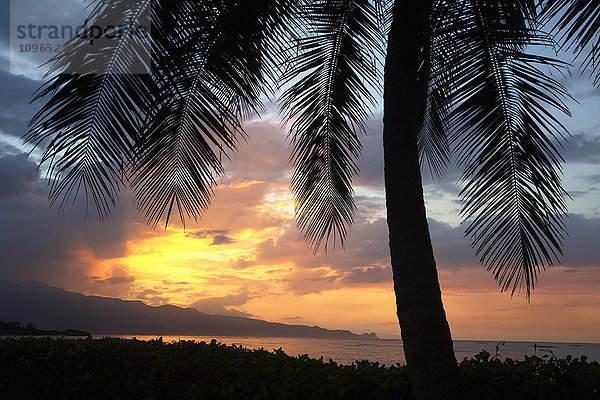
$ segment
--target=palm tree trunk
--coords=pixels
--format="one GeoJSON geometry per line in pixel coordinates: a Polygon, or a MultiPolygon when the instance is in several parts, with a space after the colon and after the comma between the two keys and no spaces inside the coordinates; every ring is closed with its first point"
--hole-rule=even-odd
{"type": "Polygon", "coordinates": [[[385,70],[384,97],[384,128],[383,132],[386,198],[391,258],[398,315],[406,359],[411,375],[414,399],[444,399],[457,398],[458,372],[451,336],[441,298],[441,294],[426,216],[417,142],[419,124],[417,120],[417,100],[419,96],[417,85],[417,74],[419,51],[424,38],[419,33],[428,21],[428,2],[423,0],[396,0],[392,25],[389,37],[385,70]]]}

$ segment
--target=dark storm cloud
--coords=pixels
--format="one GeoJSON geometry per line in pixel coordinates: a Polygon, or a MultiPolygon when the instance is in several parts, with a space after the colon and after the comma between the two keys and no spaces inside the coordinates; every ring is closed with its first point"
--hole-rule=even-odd
{"type": "MultiPolygon", "coordinates": [[[[4,47],[8,47],[10,40],[10,0],[0,0],[0,50],[4,47]]],[[[0,65],[1,68],[7,67],[9,66],[0,65]]]]}
{"type": "MultiPolygon", "coordinates": [[[[90,287],[93,264],[93,260],[90,256],[106,259],[124,256],[126,252],[126,242],[128,235],[126,224],[132,220],[125,207],[118,207],[106,222],[91,221],[84,223],[84,215],[77,207],[59,214],[56,208],[51,208],[47,200],[47,186],[33,171],[36,165],[22,155],[17,156],[5,156],[0,158],[0,189],[4,195],[0,199],[0,279],[13,280],[36,280],[60,286],[67,286],[73,290],[84,290],[90,287]]],[[[119,274],[99,279],[112,278],[113,282],[122,279],[119,274]]]]}
{"type": "Polygon", "coordinates": [[[30,104],[34,93],[40,85],[41,81],[30,79],[24,76],[11,74],[6,71],[0,70],[0,86],[2,89],[2,94],[0,97],[0,131],[11,136],[21,137],[26,134],[28,122],[34,114],[40,107],[39,103],[30,104]]]}
{"type": "Polygon", "coordinates": [[[30,190],[32,186],[39,178],[39,174],[36,170],[36,164],[27,159],[23,153],[19,155],[7,156],[0,158],[0,200],[4,200],[13,197],[18,196],[30,190]]]}

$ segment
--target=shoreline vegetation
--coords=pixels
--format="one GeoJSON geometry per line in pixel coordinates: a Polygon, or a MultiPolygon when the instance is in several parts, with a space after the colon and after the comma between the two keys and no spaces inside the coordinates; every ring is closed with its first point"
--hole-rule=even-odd
{"type": "MultiPolygon", "coordinates": [[[[0,393],[6,398],[169,399],[412,399],[407,367],[400,365],[382,365],[376,362],[360,361],[347,365],[306,356],[290,357],[280,349],[272,351],[224,345],[214,340],[209,343],[189,341],[167,343],[160,339],[147,341],[113,338],[73,340],[61,338],[0,338],[0,393]]],[[[588,361],[586,357],[525,356],[524,360],[502,359],[483,350],[473,357],[464,359],[458,364],[466,400],[505,399],[563,399],[592,400],[600,398],[600,363],[588,361]]]]}
{"type": "Polygon", "coordinates": [[[46,330],[37,328],[35,325],[31,324],[23,325],[20,323],[15,321],[11,322],[4,322],[0,321],[0,336],[13,336],[11,335],[20,336],[68,336],[75,337],[79,336],[86,337],[90,337],[93,335],[89,332],[75,329],[68,329],[59,331],[57,330],[46,330]]]}

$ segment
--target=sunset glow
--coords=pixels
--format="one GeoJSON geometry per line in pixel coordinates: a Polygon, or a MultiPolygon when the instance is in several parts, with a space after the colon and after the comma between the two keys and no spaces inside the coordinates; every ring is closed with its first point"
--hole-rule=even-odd
{"type": "MultiPolygon", "coordinates": [[[[294,205],[289,188],[293,170],[289,162],[290,144],[275,105],[269,104],[265,114],[246,123],[247,139],[224,165],[226,173],[219,181],[210,205],[199,222],[185,220],[185,226],[173,214],[168,227],[148,228],[133,205],[133,195],[124,189],[108,220],[85,219],[80,203],[59,213],[47,203],[48,189],[43,170],[36,171],[39,149],[28,157],[19,139],[36,108],[28,103],[41,80],[2,72],[0,78],[10,82],[3,102],[5,124],[0,127],[0,222],[4,228],[1,239],[0,280],[39,281],[74,292],[141,301],[154,306],[171,304],[210,313],[250,317],[283,323],[316,325],[327,328],[351,330],[356,333],[373,332],[384,338],[400,337],[390,266],[383,176],[382,117],[380,110],[368,120],[367,135],[362,136],[363,156],[359,161],[360,172],[353,182],[357,213],[344,250],[338,247],[315,255],[296,227],[294,205]]],[[[491,273],[481,266],[465,234],[460,215],[460,171],[452,164],[443,180],[434,182],[426,168],[423,174],[426,206],[446,312],[455,339],[518,340],[600,342],[600,247],[600,211],[598,199],[600,180],[600,131],[597,121],[598,98],[586,81],[564,78],[581,104],[571,104],[574,117],[563,120],[572,135],[565,147],[564,187],[572,194],[562,263],[540,273],[530,302],[521,294],[501,293],[491,273]]]]}
{"type": "MultiPolygon", "coordinates": [[[[358,333],[375,331],[380,337],[399,337],[387,244],[387,230],[381,174],[380,135],[375,127],[364,139],[365,151],[361,175],[356,179],[357,218],[344,250],[337,248],[325,255],[321,252],[314,255],[297,230],[294,219],[294,207],[289,188],[291,171],[285,134],[276,120],[253,121],[247,127],[251,140],[243,145],[227,167],[227,174],[216,190],[212,203],[200,222],[186,221],[185,229],[175,217],[167,228],[149,229],[131,204],[130,197],[126,192],[108,221],[84,223],[75,209],[59,215],[47,207],[42,182],[33,181],[36,192],[26,195],[32,207],[48,216],[49,229],[70,233],[69,239],[52,246],[64,248],[64,255],[51,274],[29,272],[28,279],[37,279],[72,291],[141,301],[154,306],[169,304],[194,308],[209,313],[245,316],[291,324],[305,324],[337,329],[349,329],[358,333]]],[[[479,265],[458,221],[457,190],[450,178],[448,183],[434,185],[426,182],[426,197],[446,311],[455,339],[597,341],[600,330],[599,255],[591,244],[600,224],[589,195],[579,197],[573,207],[578,214],[571,217],[571,241],[567,242],[565,263],[542,273],[530,304],[524,296],[500,292],[491,274],[479,265]]],[[[571,167],[571,186],[582,182],[580,169],[571,167]]],[[[36,236],[31,225],[23,234],[36,236]]],[[[19,270],[14,270],[11,277],[20,279],[19,270]]],[[[44,225],[36,235],[44,235],[44,225]]]]}

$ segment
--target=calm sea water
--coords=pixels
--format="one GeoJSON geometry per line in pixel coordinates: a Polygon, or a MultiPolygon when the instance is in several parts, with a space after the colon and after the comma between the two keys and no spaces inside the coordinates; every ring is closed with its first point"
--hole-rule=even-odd
{"type": "MultiPolygon", "coordinates": [[[[270,351],[281,348],[289,355],[296,356],[306,354],[314,358],[322,357],[326,360],[332,359],[340,364],[349,364],[357,360],[364,360],[375,361],[387,365],[405,362],[402,346],[402,341],[398,339],[368,339],[364,340],[348,339],[341,340],[319,339],[290,338],[252,337],[238,337],[218,336],[214,337],[192,336],[163,336],[163,341],[193,340],[209,342],[213,339],[228,345],[240,345],[250,349],[263,348],[270,351]]],[[[540,356],[553,354],[560,359],[570,354],[574,357],[587,356],[590,361],[600,361],[600,344],[562,343],[538,342],[535,350],[533,342],[507,342],[499,346],[498,352],[502,358],[523,359],[525,355],[532,355],[536,353],[540,356]]],[[[498,342],[492,341],[479,341],[457,340],[454,344],[456,356],[459,361],[466,357],[472,357],[483,349],[495,355],[498,342]]],[[[157,338],[156,336],[135,335],[138,340],[149,340],[157,338]]],[[[116,336],[115,337],[132,338],[135,336],[116,336]]]]}

